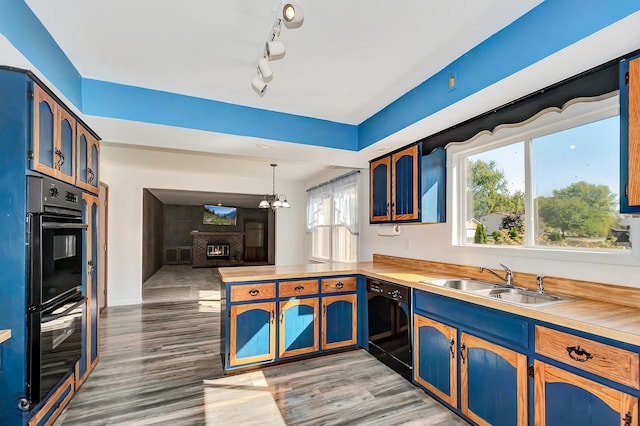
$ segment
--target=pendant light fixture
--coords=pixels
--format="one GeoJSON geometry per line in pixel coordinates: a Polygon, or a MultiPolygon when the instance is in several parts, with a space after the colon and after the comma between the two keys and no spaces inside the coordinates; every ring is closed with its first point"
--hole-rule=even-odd
{"type": "Polygon", "coordinates": [[[277,166],[277,164],[269,164],[272,168],[272,195],[266,194],[263,199],[258,206],[260,208],[271,208],[274,212],[280,208],[290,208],[290,204],[288,203],[286,195],[282,194],[277,194],[275,191],[275,169],[277,166]]]}

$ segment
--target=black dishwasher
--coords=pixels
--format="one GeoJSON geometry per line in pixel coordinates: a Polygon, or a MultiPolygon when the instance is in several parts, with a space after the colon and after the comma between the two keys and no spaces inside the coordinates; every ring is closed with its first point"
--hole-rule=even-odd
{"type": "Polygon", "coordinates": [[[376,279],[367,278],[368,310],[369,352],[378,359],[408,380],[412,379],[412,355],[410,335],[410,319],[411,291],[407,287],[376,279]]]}

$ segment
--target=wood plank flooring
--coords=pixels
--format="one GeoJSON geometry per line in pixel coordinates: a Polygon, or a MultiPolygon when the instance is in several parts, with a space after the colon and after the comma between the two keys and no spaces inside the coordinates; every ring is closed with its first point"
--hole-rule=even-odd
{"type": "Polygon", "coordinates": [[[219,281],[214,269],[205,270],[165,266],[157,274],[154,290],[165,289],[166,293],[157,290],[141,305],[108,308],[101,321],[101,361],[55,424],[59,426],[88,425],[293,425],[457,425],[466,423],[362,350],[352,351],[270,367],[242,374],[223,377],[219,350],[219,281]],[[167,302],[176,287],[186,287],[191,279],[195,283],[188,299],[184,290],[180,301],[167,302]]]}

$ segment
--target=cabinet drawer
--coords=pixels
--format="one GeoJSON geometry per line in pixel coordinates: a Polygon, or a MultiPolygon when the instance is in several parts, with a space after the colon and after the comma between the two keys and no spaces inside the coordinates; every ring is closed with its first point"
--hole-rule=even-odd
{"type": "Polygon", "coordinates": [[[356,286],[357,282],[356,277],[347,277],[345,278],[330,278],[321,280],[321,292],[324,293],[347,292],[351,292],[356,290],[356,286]]]}
{"type": "Polygon", "coordinates": [[[318,293],[318,283],[317,278],[313,280],[300,280],[284,282],[279,282],[279,297],[292,297],[308,295],[314,295],[318,293]]]}
{"type": "Polygon", "coordinates": [[[640,390],[639,363],[639,354],[559,331],[536,325],[535,330],[535,345],[537,353],[586,371],[640,390]]]}
{"type": "Polygon", "coordinates": [[[250,284],[242,285],[235,285],[230,288],[230,301],[233,302],[249,301],[275,298],[276,291],[276,285],[273,281],[269,283],[250,284]]]}

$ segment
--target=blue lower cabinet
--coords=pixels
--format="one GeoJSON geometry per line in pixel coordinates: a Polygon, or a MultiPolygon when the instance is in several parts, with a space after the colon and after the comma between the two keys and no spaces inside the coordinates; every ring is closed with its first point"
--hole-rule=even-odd
{"type": "Polygon", "coordinates": [[[276,353],[276,330],[275,326],[276,302],[263,302],[230,306],[229,319],[229,365],[234,366],[274,360],[276,353]]]}
{"type": "Polygon", "coordinates": [[[454,328],[428,318],[415,314],[413,318],[414,336],[413,345],[413,366],[414,382],[421,386],[455,408],[457,404],[457,347],[456,340],[457,330],[454,328]]]}
{"type": "Polygon", "coordinates": [[[461,410],[463,414],[473,421],[479,424],[504,425],[527,425],[527,359],[525,355],[489,342],[469,334],[461,333],[460,342],[461,400],[461,410]]]}
{"type": "Polygon", "coordinates": [[[341,294],[343,295],[325,296],[322,299],[322,349],[326,350],[355,345],[357,344],[357,294],[341,294]]]}
{"type": "Polygon", "coordinates": [[[28,422],[28,426],[51,425],[67,405],[73,396],[75,391],[75,378],[74,374],[70,374],[54,392],[49,397],[42,407],[35,412],[28,422]]]}
{"type": "Polygon", "coordinates": [[[316,298],[300,299],[293,299],[279,302],[279,357],[281,358],[317,352],[319,349],[319,340],[318,313],[319,301],[317,297],[316,298]]]}
{"type": "Polygon", "coordinates": [[[576,375],[564,370],[536,360],[534,364],[535,388],[535,425],[590,426],[611,425],[638,426],[638,401],[636,397],[576,375]]]}

